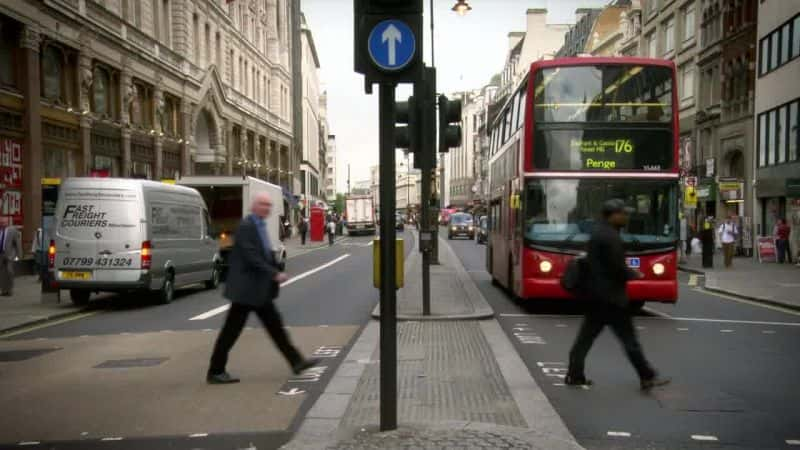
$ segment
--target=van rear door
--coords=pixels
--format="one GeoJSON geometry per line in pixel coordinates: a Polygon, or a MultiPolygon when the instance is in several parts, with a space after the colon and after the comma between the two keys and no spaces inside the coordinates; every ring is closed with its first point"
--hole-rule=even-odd
{"type": "Polygon", "coordinates": [[[62,274],[64,279],[103,281],[134,281],[138,276],[141,265],[140,251],[142,244],[142,205],[140,193],[136,189],[124,188],[98,187],[65,186],[57,212],[57,250],[56,267],[62,274]],[[124,276],[122,280],[113,274],[121,270],[128,270],[130,276],[124,276]]]}

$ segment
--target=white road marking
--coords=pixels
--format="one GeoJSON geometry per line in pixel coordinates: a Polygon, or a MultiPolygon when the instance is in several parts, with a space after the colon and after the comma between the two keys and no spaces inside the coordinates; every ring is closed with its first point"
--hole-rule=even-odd
{"type": "Polygon", "coordinates": [[[800,440],[789,439],[785,441],[787,445],[800,445],[800,440]]]}
{"type": "Polygon", "coordinates": [[[701,293],[742,303],[754,306],[773,310],[797,316],[800,316],[800,312],[790,309],[774,305],[767,304],[750,300],[740,298],[720,293],[699,288],[695,288],[694,290],[701,293]]]}
{"type": "Polygon", "coordinates": [[[538,362],[536,363],[539,367],[543,367],[546,365],[565,365],[565,363],[563,362],[538,362]]]}
{"type": "Polygon", "coordinates": [[[100,440],[102,441],[120,441],[124,439],[123,437],[105,437],[100,440]]]}
{"type": "Polygon", "coordinates": [[[718,438],[714,436],[708,435],[691,435],[691,439],[699,441],[718,441],[718,438]]]}
{"type": "MultiPolygon", "coordinates": [[[[289,279],[280,285],[282,287],[286,287],[294,283],[329,267],[349,257],[351,254],[345,254],[329,262],[289,279]]],[[[206,312],[195,316],[189,319],[190,321],[203,320],[213,317],[226,311],[230,308],[230,304],[226,304],[215,308],[214,308],[206,312]]]]}
{"type": "MultiPolygon", "coordinates": [[[[800,327],[800,322],[783,322],[763,321],[741,320],[705,318],[687,317],[679,317],[671,316],[667,317],[657,316],[655,317],[637,317],[637,320],[665,320],[684,321],[697,322],[720,323],[758,325],[781,326],[800,327]]],[[[557,319],[564,320],[566,316],[560,315],[546,315],[524,314],[499,314],[500,317],[529,317],[539,319],[557,319]]],[[[575,319],[581,319],[577,315],[575,319]]]]}
{"type": "Polygon", "coordinates": [[[34,445],[38,445],[41,443],[38,441],[23,441],[18,443],[19,446],[27,446],[34,445]]]}
{"type": "Polygon", "coordinates": [[[698,275],[696,274],[691,274],[690,273],[689,278],[687,285],[690,286],[694,287],[697,286],[698,282],[698,275]]]}
{"type": "Polygon", "coordinates": [[[719,331],[722,333],[732,333],[735,331],[731,329],[723,329],[719,331]]]}
{"type": "Polygon", "coordinates": [[[43,341],[48,339],[49,338],[41,337],[39,338],[37,338],[36,341],[43,341]]]}
{"type": "Polygon", "coordinates": [[[189,435],[189,438],[196,438],[207,437],[208,435],[208,433],[195,433],[189,435]]]}
{"type": "Polygon", "coordinates": [[[650,314],[667,319],[672,319],[672,316],[668,314],[648,307],[644,307],[643,310],[644,311],[650,314]]]}
{"type": "Polygon", "coordinates": [[[647,328],[643,326],[636,326],[635,328],[640,331],[643,330],[644,330],[647,328]]]}
{"type": "Polygon", "coordinates": [[[677,328],[677,331],[689,331],[689,328],[677,328]]]}
{"type": "Polygon", "coordinates": [[[607,434],[608,436],[621,437],[630,437],[631,435],[632,434],[628,432],[614,431],[608,431],[607,434]]]}
{"type": "Polygon", "coordinates": [[[569,326],[565,324],[564,324],[556,324],[555,326],[560,328],[564,328],[569,326]]]}
{"type": "Polygon", "coordinates": [[[777,332],[773,330],[763,330],[762,333],[765,334],[774,334],[777,332]]]}

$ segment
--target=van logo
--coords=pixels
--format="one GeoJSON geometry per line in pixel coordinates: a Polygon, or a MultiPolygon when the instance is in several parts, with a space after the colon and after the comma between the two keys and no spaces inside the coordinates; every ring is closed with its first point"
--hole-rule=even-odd
{"type": "Polygon", "coordinates": [[[101,239],[102,237],[102,233],[98,232],[95,232],[94,235],[96,239],[101,239]]]}

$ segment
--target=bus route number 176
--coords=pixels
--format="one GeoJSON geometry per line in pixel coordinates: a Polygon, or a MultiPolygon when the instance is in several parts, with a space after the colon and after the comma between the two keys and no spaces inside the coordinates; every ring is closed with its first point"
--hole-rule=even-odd
{"type": "Polygon", "coordinates": [[[615,152],[620,153],[624,152],[627,153],[631,153],[633,150],[633,145],[629,139],[616,139],[615,142],[615,152]]]}

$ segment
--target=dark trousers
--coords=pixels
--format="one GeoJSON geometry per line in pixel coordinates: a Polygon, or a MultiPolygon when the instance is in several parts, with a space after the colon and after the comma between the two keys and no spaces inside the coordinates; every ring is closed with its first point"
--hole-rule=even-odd
{"type": "Polygon", "coordinates": [[[305,245],[306,241],[306,233],[307,232],[304,231],[300,232],[301,240],[301,245],[305,245]]]}
{"type": "Polygon", "coordinates": [[[786,262],[790,263],[792,262],[791,255],[789,249],[789,241],[784,239],[776,239],[777,255],[777,259],[778,263],[782,263],[786,262]]]}
{"type": "Polygon", "coordinates": [[[330,246],[334,245],[335,235],[334,233],[328,233],[329,243],[330,246]]]}
{"type": "Polygon", "coordinates": [[[281,317],[271,301],[261,307],[254,307],[240,304],[232,303],[221,331],[217,339],[210,362],[209,374],[219,374],[225,372],[229,352],[239,337],[248,319],[250,312],[254,312],[263,324],[275,344],[282,353],[290,365],[295,365],[302,360],[300,353],[293,345],[283,326],[281,317]]]}
{"type": "Polygon", "coordinates": [[[606,304],[591,304],[586,314],[577,337],[570,352],[569,359],[569,376],[577,379],[585,377],[584,367],[586,357],[594,342],[605,326],[609,326],[621,342],[628,358],[636,370],[641,380],[651,379],[655,376],[655,372],[646,359],[644,355],[635,330],[629,309],[606,304]]]}

